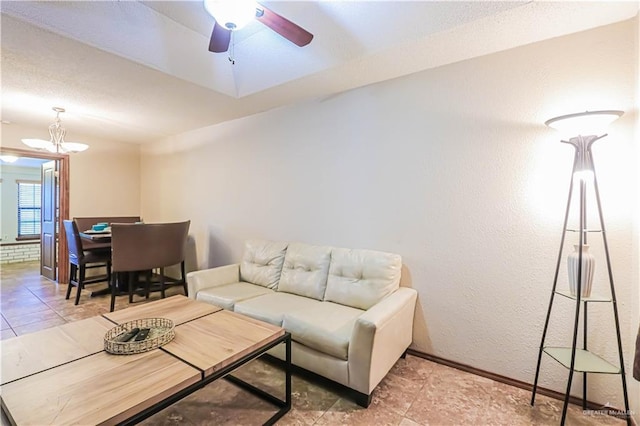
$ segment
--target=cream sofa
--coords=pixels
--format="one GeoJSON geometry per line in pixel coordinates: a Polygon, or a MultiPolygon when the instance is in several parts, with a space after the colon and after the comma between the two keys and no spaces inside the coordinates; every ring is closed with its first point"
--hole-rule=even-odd
{"type": "MultiPolygon", "coordinates": [[[[347,387],[351,395],[358,404],[367,407],[371,400],[372,391],[411,344],[414,312],[417,298],[416,290],[399,286],[402,262],[399,255],[369,250],[356,250],[294,243],[253,240],[246,242],[241,263],[192,272],[187,275],[189,297],[283,327],[292,334],[292,363],[347,387]]],[[[270,354],[284,360],[284,349],[278,346],[270,354]]]]}

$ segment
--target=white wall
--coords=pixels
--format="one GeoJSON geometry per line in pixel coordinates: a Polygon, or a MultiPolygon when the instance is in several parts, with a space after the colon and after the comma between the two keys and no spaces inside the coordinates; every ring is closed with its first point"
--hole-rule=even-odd
{"type": "Polygon", "coordinates": [[[0,220],[0,240],[3,243],[15,243],[18,235],[18,217],[17,213],[18,205],[18,188],[17,181],[26,180],[41,182],[41,172],[39,168],[21,167],[12,166],[6,164],[0,164],[0,178],[2,181],[0,184],[0,197],[1,201],[0,220]]]}
{"type": "MultiPolygon", "coordinates": [[[[627,368],[629,372],[638,316],[638,217],[637,140],[632,139],[637,115],[637,19],[470,60],[200,130],[144,148],[142,158],[142,213],[147,221],[191,219],[201,268],[238,261],[246,238],[264,238],[389,251],[401,254],[407,270],[404,279],[420,292],[413,348],[522,381],[532,382],[561,233],[573,152],[543,121],[557,115],[595,109],[623,109],[627,113],[610,128],[609,136],[593,146],[617,288],[627,368]]],[[[610,303],[590,307],[590,346],[610,360],[617,360],[610,303]]],[[[622,406],[620,377],[599,375],[590,378],[590,400],[622,406]]],[[[549,341],[567,345],[573,317],[573,303],[557,300],[549,341]]],[[[567,372],[545,357],[540,385],[564,392],[567,372]]],[[[606,292],[604,258],[599,257],[596,291],[606,292]]],[[[634,412],[639,413],[637,383],[631,383],[634,412]]],[[[566,285],[566,265],[562,266],[560,285],[566,285]]],[[[594,237],[594,253],[603,255],[594,237]]],[[[575,394],[582,384],[576,374],[575,394]]]]}
{"type": "MultiPolygon", "coordinates": [[[[123,216],[140,214],[140,156],[139,145],[98,139],[82,135],[75,135],[74,140],[85,142],[91,146],[87,151],[70,155],[70,217],[79,216],[123,216]]],[[[2,124],[2,147],[18,148],[23,149],[27,148],[19,139],[27,137],[49,139],[48,128],[35,128],[13,124],[2,124]]]]}

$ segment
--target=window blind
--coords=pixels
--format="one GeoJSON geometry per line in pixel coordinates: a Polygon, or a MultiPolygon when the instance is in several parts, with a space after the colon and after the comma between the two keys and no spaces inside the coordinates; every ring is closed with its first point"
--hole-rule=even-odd
{"type": "Polygon", "coordinates": [[[30,182],[18,182],[18,236],[40,236],[41,207],[41,184],[30,182]]]}

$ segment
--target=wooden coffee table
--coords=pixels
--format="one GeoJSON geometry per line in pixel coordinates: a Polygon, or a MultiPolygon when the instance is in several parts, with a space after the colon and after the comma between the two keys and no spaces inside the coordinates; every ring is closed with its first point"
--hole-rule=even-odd
{"type": "Polygon", "coordinates": [[[2,341],[2,372],[0,394],[2,409],[12,424],[134,424],[156,413],[219,378],[224,377],[277,406],[279,410],[264,424],[272,425],[291,409],[291,337],[284,329],[181,296],[174,296],[162,300],[2,341]],[[176,335],[175,339],[161,348],[135,355],[112,355],[102,350],[102,340],[107,329],[135,318],[164,317],[174,320],[176,335]],[[279,344],[286,344],[285,376],[285,399],[281,400],[229,374],[242,365],[258,357],[279,344]]]}

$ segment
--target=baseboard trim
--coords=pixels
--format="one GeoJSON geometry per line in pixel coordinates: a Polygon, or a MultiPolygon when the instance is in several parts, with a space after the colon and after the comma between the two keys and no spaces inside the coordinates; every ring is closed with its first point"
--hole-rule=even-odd
{"type": "MultiPolygon", "coordinates": [[[[454,361],[429,354],[411,348],[407,350],[408,354],[450,367],[479,376],[509,385],[530,391],[534,388],[532,384],[494,373],[454,361]]],[[[538,386],[536,393],[562,401],[564,401],[565,396],[564,394],[553,390],[538,386]]],[[[603,404],[587,401],[586,405],[588,410],[602,410],[603,404]]],[[[582,407],[582,399],[574,396],[570,396],[569,402],[582,407]]],[[[620,410],[611,406],[610,411],[622,413],[625,410],[620,410]]],[[[627,419],[622,415],[613,415],[618,418],[627,419]]],[[[634,426],[638,426],[632,417],[631,422],[634,426]]]]}

